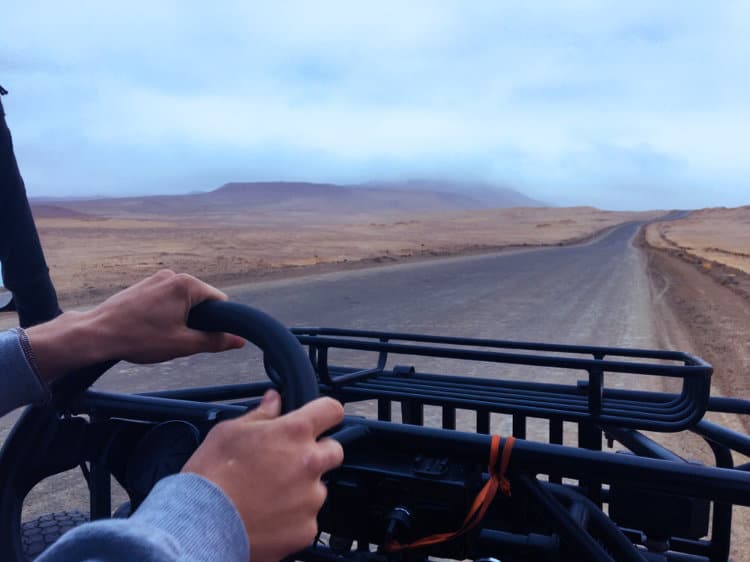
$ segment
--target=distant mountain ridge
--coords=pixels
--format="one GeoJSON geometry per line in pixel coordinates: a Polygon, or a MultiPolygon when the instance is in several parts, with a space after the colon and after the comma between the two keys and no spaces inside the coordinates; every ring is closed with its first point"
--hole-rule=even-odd
{"type": "Polygon", "coordinates": [[[549,207],[549,204],[533,199],[510,187],[500,186],[482,182],[463,182],[444,180],[413,179],[402,182],[370,182],[363,185],[388,189],[425,190],[449,193],[461,193],[478,201],[489,207],[549,207]]]}
{"type": "Polygon", "coordinates": [[[481,184],[461,184],[456,182],[412,180],[405,182],[372,182],[356,185],[342,185],[327,183],[274,181],[262,182],[233,182],[225,184],[212,191],[179,195],[158,195],[138,197],[106,198],[72,201],[46,199],[37,203],[32,200],[32,207],[45,207],[45,212],[54,204],[55,208],[69,209],[74,212],[102,216],[184,215],[221,212],[287,212],[330,213],[397,212],[401,213],[420,212],[444,212],[519,206],[543,206],[545,205],[509,188],[496,188],[481,184]]]}
{"type": "Polygon", "coordinates": [[[39,218],[87,218],[90,216],[85,213],[64,206],[39,202],[33,202],[32,205],[33,216],[38,219],[39,218]]]}

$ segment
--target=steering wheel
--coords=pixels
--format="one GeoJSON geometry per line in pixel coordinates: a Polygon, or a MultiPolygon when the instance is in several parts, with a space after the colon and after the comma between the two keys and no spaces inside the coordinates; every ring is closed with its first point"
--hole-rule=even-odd
{"type": "Polygon", "coordinates": [[[311,363],[303,348],[297,339],[285,326],[269,315],[259,310],[236,303],[216,301],[207,301],[198,305],[191,310],[188,321],[189,327],[204,331],[227,332],[239,335],[257,346],[264,352],[264,361],[269,368],[267,373],[282,390],[282,400],[285,411],[291,411],[318,397],[319,393],[317,378],[311,363]]]}
{"type": "MultiPolygon", "coordinates": [[[[80,417],[62,417],[66,403],[93,383],[113,363],[109,363],[97,369],[86,371],[81,377],[71,376],[64,387],[53,389],[54,407],[50,405],[28,407],[11,431],[0,452],[0,560],[11,562],[26,562],[21,537],[21,517],[24,498],[33,487],[47,477],[76,467],[90,459],[91,452],[86,445],[88,422],[80,417]]],[[[208,301],[195,306],[189,314],[188,326],[205,331],[218,331],[236,334],[253,343],[263,351],[268,373],[281,388],[283,408],[288,412],[319,396],[317,379],[310,360],[295,336],[284,326],[268,314],[253,308],[236,303],[216,301],[208,301]]]]}

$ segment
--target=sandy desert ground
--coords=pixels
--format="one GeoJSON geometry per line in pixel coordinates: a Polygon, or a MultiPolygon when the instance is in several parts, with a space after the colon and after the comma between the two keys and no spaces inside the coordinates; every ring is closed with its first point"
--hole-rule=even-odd
{"type": "MultiPolygon", "coordinates": [[[[750,277],[750,206],[735,208],[718,208],[695,211],[682,220],[652,223],[645,230],[645,241],[658,252],[652,255],[657,274],[662,276],[666,284],[664,291],[672,306],[692,335],[696,350],[716,367],[718,390],[728,396],[750,397],[750,277]]],[[[750,432],[750,420],[745,420],[745,430],[750,432]]]]}
{"type": "MultiPolygon", "coordinates": [[[[649,253],[653,274],[661,288],[661,293],[690,335],[692,349],[711,363],[715,367],[714,392],[727,396],[750,397],[750,276],[750,206],[731,209],[707,209],[693,212],[686,219],[653,223],[645,229],[644,241],[651,249],[649,253]]],[[[743,420],[744,431],[750,431],[750,420],[743,420]]]]}
{"type": "Polygon", "coordinates": [[[750,206],[735,208],[716,208],[694,211],[687,217],[678,221],[661,222],[650,225],[647,231],[647,241],[654,247],[682,250],[707,262],[717,262],[740,270],[750,274],[750,206]]]}
{"type": "MultiPolygon", "coordinates": [[[[650,224],[643,232],[642,241],[646,248],[652,280],[679,327],[669,331],[685,334],[678,345],[706,359],[714,368],[711,395],[750,398],[750,273],[750,206],[733,209],[707,209],[694,212],[684,219],[650,224]]],[[[747,509],[735,508],[732,541],[732,560],[750,560],[750,514],[747,509]]],[[[727,414],[708,414],[709,419],[744,433],[750,432],[749,416],[734,416],[727,414]]],[[[734,454],[735,463],[748,462],[746,457],[734,454]]]]}
{"type": "Polygon", "coordinates": [[[514,246],[562,244],[583,239],[611,226],[627,221],[651,219],[662,213],[607,212],[585,207],[575,208],[521,208],[416,214],[382,213],[326,216],[292,211],[281,213],[220,213],[199,217],[182,214],[137,218],[107,217],[52,211],[48,208],[37,214],[37,222],[53,279],[65,305],[83,304],[112,293],[161,268],[188,272],[219,285],[293,275],[316,269],[355,267],[395,261],[501,249],[514,246]]]}

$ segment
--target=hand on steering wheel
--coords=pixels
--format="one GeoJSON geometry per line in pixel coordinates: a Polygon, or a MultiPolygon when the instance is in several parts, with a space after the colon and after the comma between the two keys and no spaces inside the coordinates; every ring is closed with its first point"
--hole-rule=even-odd
{"type": "Polygon", "coordinates": [[[242,517],[250,541],[253,561],[275,562],[311,544],[317,534],[317,514],[325,501],[327,490],[321,479],[322,475],[343,463],[342,445],[330,438],[317,439],[321,434],[342,422],[344,411],[340,403],[327,397],[317,399],[292,412],[279,417],[281,406],[280,396],[273,390],[268,390],[258,408],[241,417],[220,423],[212,429],[202,444],[183,468],[183,472],[197,473],[218,485],[230,498],[242,517]]]}
{"type": "Polygon", "coordinates": [[[317,514],[326,498],[327,491],[321,480],[322,475],[343,462],[343,447],[331,438],[317,440],[320,435],[340,423],[344,415],[343,405],[330,398],[322,398],[306,403],[318,394],[318,385],[310,362],[296,338],[284,327],[262,312],[231,303],[219,302],[206,302],[191,310],[189,325],[195,328],[235,333],[258,345],[264,352],[268,363],[284,382],[286,415],[279,417],[282,403],[279,396],[273,389],[267,392],[258,408],[241,417],[219,424],[212,429],[201,446],[186,464],[182,471],[197,473],[214,482],[231,498],[241,515],[252,546],[253,560],[274,562],[309,545],[317,534],[317,514]]]}
{"type": "MultiPolygon", "coordinates": [[[[318,398],[318,386],[314,370],[303,348],[289,330],[265,313],[240,304],[214,300],[203,302],[191,309],[187,321],[189,328],[237,335],[261,347],[267,363],[280,378],[283,397],[270,390],[259,408],[243,416],[216,425],[183,469],[198,474],[214,482],[229,496],[242,518],[253,546],[253,559],[263,561],[277,560],[309,544],[317,529],[316,515],[327,494],[320,476],[343,461],[343,452],[339,444],[329,439],[318,440],[319,435],[343,420],[343,406],[330,398],[318,398]],[[282,401],[287,414],[280,416],[282,401]]],[[[24,414],[5,443],[0,461],[0,558],[19,561],[24,558],[20,541],[20,524],[23,499],[35,484],[50,474],[50,451],[66,446],[66,428],[82,432],[85,422],[81,418],[63,419],[47,408],[31,408],[24,414]],[[28,442],[38,443],[38,447],[28,448],[28,442]]],[[[112,362],[89,368],[86,374],[61,378],[62,386],[52,388],[54,401],[60,406],[92,384],[112,362]]],[[[65,470],[88,460],[86,447],[77,442],[77,447],[69,451],[59,469],[65,470]]]]}

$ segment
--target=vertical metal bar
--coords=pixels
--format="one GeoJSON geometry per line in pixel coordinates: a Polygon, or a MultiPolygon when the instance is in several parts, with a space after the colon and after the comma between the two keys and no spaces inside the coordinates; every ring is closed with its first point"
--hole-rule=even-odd
{"type": "Polygon", "coordinates": [[[392,421],[392,416],[391,401],[385,398],[378,398],[378,420],[383,421],[392,421]]]}
{"type": "Polygon", "coordinates": [[[526,431],[527,427],[526,420],[526,416],[518,414],[514,414],[512,417],[512,433],[514,437],[521,439],[526,439],[526,431]]]}
{"type": "Polygon", "coordinates": [[[477,433],[484,434],[490,434],[490,411],[485,409],[478,409],[476,412],[476,429],[477,433]]]}
{"type": "Polygon", "coordinates": [[[308,356],[311,363],[316,370],[317,368],[317,348],[312,344],[311,343],[308,347],[308,356]]]}
{"type": "Polygon", "coordinates": [[[549,423],[549,443],[554,444],[563,445],[563,420],[560,418],[550,418],[549,423]]]}
{"type": "MultiPolygon", "coordinates": [[[[388,355],[387,351],[379,351],[378,357],[377,368],[382,371],[384,370],[387,362],[388,355]]],[[[386,337],[382,337],[378,339],[382,343],[388,343],[389,339],[386,337]]]]}
{"type": "MultiPolygon", "coordinates": [[[[714,502],[710,542],[710,562],[727,561],[730,553],[732,512],[732,504],[721,502],[714,502]]],[[[711,448],[715,456],[717,467],[724,468],[733,468],[734,462],[730,450],[725,446],[719,444],[709,439],[705,439],[711,448]]]]}
{"type": "MultiPolygon", "coordinates": [[[[579,425],[579,432],[578,436],[579,448],[584,448],[597,451],[602,451],[602,433],[600,429],[591,423],[582,421],[579,425]]],[[[600,508],[602,504],[601,493],[602,481],[594,478],[588,478],[580,481],[581,486],[586,489],[588,497],[600,508]]]]}
{"type": "Polygon", "coordinates": [[[603,391],[603,383],[604,375],[602,369],[592,369],[589,373],[588,400],[589,412],[594,415],[600,414],[602,409],[603,391]]]}
{"type": "Polygon", "coordinates": [[[406,424],[417,425],[424,425],[424,417],[423,404],[414,400],[404,400],[401,402],[402,422],[406,424]]]}
{"type": "MultiPolygon", "coordinates": [[[[111,475],[108,469],[96,459],[90,462],[87,481],[89,490],[90,508],[90,520],[110,518],[112,513],[111,502],[111,475]]],[[[102,417],[92,414],[89,420],[93,423],[101,421],[102,417]]],[[[86,467],[82,464],[82,469],[86,467]]]]}
{"type": "Polygon", "coordinates": [[[90,499],[90,516],[91,520],[102,519],[111,517],[112,512],[111,505],[111,489],[110,472],[97,462],[91,462],[90,467],[89,479],[90,499]]]}
{"type": "Polygon", "coordinates": [[[11,133],[7,125],[2,102],[0,102],[0,201],[0,262],[2,262],[2,274],[5,287],[13,293],[13,298],[21,327],[28,327],[52,319],[61,313],[56,293],[51,280],[27,197],[25,188],[14,153],[11,133]]]}
{"type": "MultiPolygon", "coordinates": [[[[563,422],[562,418],[549,418],[549,443],[561,445],[563,444],[563,422]]],[[[562,483],[562,477],[558,474],[549,474],[549,482],[560,484],[562,483]]]]}
{"type": "Polygon", "coordinates": [[[333,384],[328,367],[328,347],[319,346],[317,350],[317,373],[320,381],[326,384],[333,385],[333,384]]]}
{"type": "Polygon", "coordinates": [[[447,429],[456,430],[456,411],[455,407],[451,406],[444,405],[442,408],[442,428],[447,429]]]}

